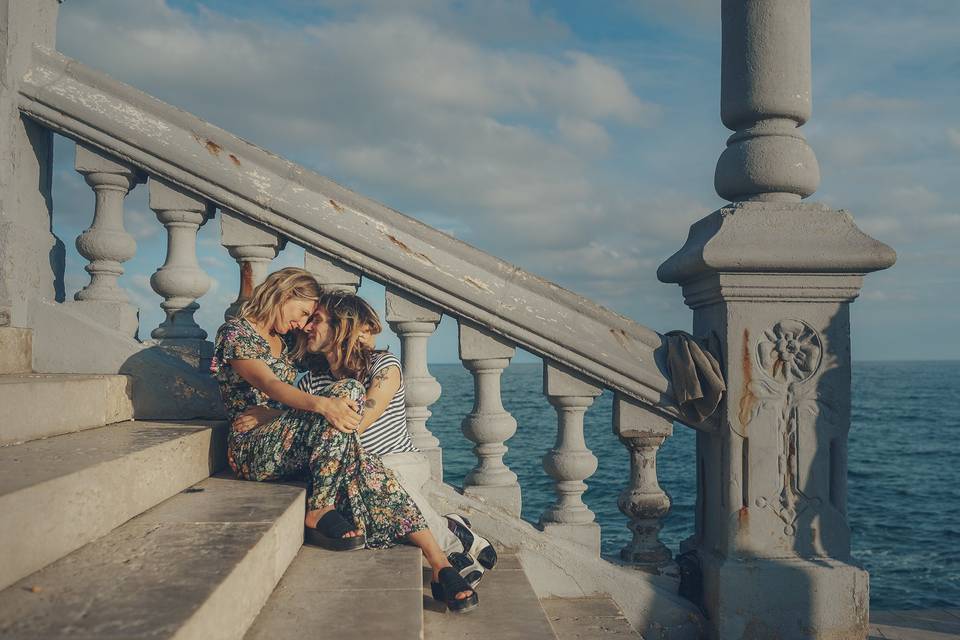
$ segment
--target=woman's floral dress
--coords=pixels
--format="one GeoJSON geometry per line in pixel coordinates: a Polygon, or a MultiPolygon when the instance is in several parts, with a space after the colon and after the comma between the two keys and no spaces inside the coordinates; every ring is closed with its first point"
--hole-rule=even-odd
{"type": "MultiPolygon", "coordinates": [[[[308,477],[309,482],[307,504],[311,511],[331,504],[366,535],[368,548],[382,548],[391,546],[410,533],[428,528],[420,511],[400,485],[392,471],[384,467],[379,457],[364,452],[357,433],[345,434],[332,427],[322,415],[302,410],[287,410],[273,421],[242,433],[230,429],[228,437],[228,461],[235,474],[242,479],[261,481],[308,477]]],[[[218,381],[222,398],[231,421],[251,406],[258,405],[281,409],[285,408],[245,381],[230,365],[230,361],[256,359],[264,361],[281,381],[292,385],[297,373],[285,344],[279,357],[274,357],[267,342],[246,319],[232,318],[222,325],[217,333],[211,370],[218,381]]],[[[353,398],[362,406],[366,389],[356,380],[344,379],[325,387],[320,395],[353,398]]]]}

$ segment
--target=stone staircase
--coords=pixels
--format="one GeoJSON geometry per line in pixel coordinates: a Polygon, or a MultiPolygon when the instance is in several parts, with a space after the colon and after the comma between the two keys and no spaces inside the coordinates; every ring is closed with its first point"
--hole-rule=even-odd
{"type": "Polygon", "coordinates": [[[131,394],[124,376],[31,374],[31,332],[0,328],[0,398],[5,409],[4,446],[0,446],[0,590],[0,638],[32,639],[69,637],[73,640],[126,638],[298,638],[334,630],[339,638],[484,638],[563,639],[604,637],[639,638],[610,598],[538,599],[516,555],[507,553],[480,586],[481,609],[463,617],[447,614],[429,596],[429,570],[423,570],[419,550],[409,547],[339,554],[302,546],[303,488],[297,485],[240,482],[223,472],[226,424],[211,421],[159,422],[133,420],[131,394]]]}

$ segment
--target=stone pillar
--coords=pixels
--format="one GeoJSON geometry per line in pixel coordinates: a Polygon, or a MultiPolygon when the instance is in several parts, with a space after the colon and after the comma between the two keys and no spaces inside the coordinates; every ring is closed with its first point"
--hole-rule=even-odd
{"type": "Polygon", "coordinates": [[[51,232],[53,135],[40,124],[21,117],[18,106],[19,81],[29,67],[34,43],[54,49],[59,2],[55,0],[0,0],[0,159],[0,302],[0,326],[26,327],[28,323],[28,301],[36,299],[63,301],[64,245],[51,232]]]}
{"type": "Polygon", "coordinates": [[[545,532],[572,540],[593,549],[599,554],[600,548],[600,527],[595,521],[595,515],[583,501],[582,496],[588,487],[584,481],[594,473],[598,466],[598,460],[586,446],[584,436],[584,414],[603,390],[582,376],[555,363],[544,360],[544,393],[558,413],[558,429],[555,445],[543,458],[544,469],[555,481],[556,501],[543,512],[539,522],[545,532]]]}
{"type": "Polygon", "coordinates": [[[521,511],[521,491],[516,475],[502,461],[508,449],[504,443],[516,433],[517,421],[503,408],[500,389],[501,374],[515,353],[515,345],[484,329],[461,319],[459,323],[459,354],[464,366],[472,373],[474,380],[474,407],[461,424],[463,434],[476,445],[473,449],[478,464],[464,478],[464,494],[481,497],[519,518],[521,511]]]}
{"type": "Polygon", "coordinates": [[[95,207],[92,225],[75,240],[78,253],[91,262],[84,268],[91,276],[89,284],[75,294],[74,298],[78,303],[75,307],[94,317],[99,322],[132,337],[136,335],[139,323],[138,309],[128,303],[128,297],[117,281],[124,271],[122,264],[132,258],[136,251],[136,241],[124,228],[124,199],[134,186],[145,181],[145,176],[134,168],[102,152],[78,143],[76,147],[75,167],[95,193],[95,207]]]}
{"type": "Polygon", "coordinates": [[[227,309],[224,314],[225,319],[235,316],[243,302],[249,298],[254,288],[262,282],[268,274],[271,262],[285,246],[287,240],[276,233],[229,210],[221,209],[220,221],[221,227],[221,243],[238,263],[240,275],[238,297],[227,309]]]}
{"type": "Polygon", "coordinates": [[[629,520],[628,527],[633,534],[633,540],[619,552],[622,559],[640,569],[653,573],[673,573],[673,561],[672,554],[659,538],[663,518],[668,514],[671,506],[671,498],[659,485],[657,470],[657,454],[664,441],[672,435],[673,425],[671,420],[651,412],[630,398],[617,392],[614,399],[613,432],[629,451],[631,457],[630,474],[630,485],[619,495],[618,508],[629,520]]]}
{"type": "Polygon", "coordinates": [[[864,274],[893,265],[894,251],[859,231],[848,213],[799,201],[817,186],[816,160],[796,129],[809,115],[809,0],[723,0],[723,120],[735,133],[717,165],[717,192],[735,201],[694,224],[684,247],[659,267],[658,278],[682,285],[686,303],[694,310],[694,335],[719,335],[728,392],[719,410],[719,430],[697,435],[698,508],[696,534],[686,547],[696,549],[703,572],[702,603],[708,613],[710,637],[861,638],[866,636],[869,594],[867,573],[851,558],[846,509],[846,448],[850,419],[850,342],[849,305],[859,293],[864,274]]]}
{"type": "Polygon", "coordinates": [[[430,463],[432,478],[442,482],[442,451],[439,441],[427,428],[426,423],[431,414],[428,407],[439,399],[442,387],[429,372],[427,364],[427,341],[436,329],[441,317],[440,311],[431,304],[404,291],[388,286],[386,292],[386,320],[401,342],[401,358],[404,375],[406,404],[408,425],[413,445],[426,455],[430,463]]]}
{"type": "Polygon", "coordinates": [[[166,262],[154,273],[150,280],[152,288],[165,299],[161,304],[167,318],[150,334],[154,339],[177,339],[204,340],[208,334],[194,321],[194,313],[200,306],[195,300],[202,296],[210,287],[210,279],[199,266],[196,250],[196,239],[198,230],[213,214],[211,207],[204,199],[163,180],[151,177],[148,184],[150,206],[161,223],[166,227],[168,235],[166,262]]]}
{"type": "Polygon", "coordinates": [[[313,274],[322,287],[324,291],[339,291],[356,294],[361,283],[362,276],[359,271],[335,259],[308,248],[305,250],[304,269],[313,274]]]}

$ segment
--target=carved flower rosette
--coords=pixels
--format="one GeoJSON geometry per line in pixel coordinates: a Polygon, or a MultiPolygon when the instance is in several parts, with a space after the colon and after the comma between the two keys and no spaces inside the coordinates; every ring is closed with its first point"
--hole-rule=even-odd
{"type": "Polygon", "coordinates": [[[802,321],[794,320],[781,320],[771,329],[764,332],[765,340],[760,341],[757,347],[757,355],[760,366],[773,379],[783,383],[802,382],[812,377],[819,367],[822,360],[822,346],[820,338],[816,331],[802,321]]]}

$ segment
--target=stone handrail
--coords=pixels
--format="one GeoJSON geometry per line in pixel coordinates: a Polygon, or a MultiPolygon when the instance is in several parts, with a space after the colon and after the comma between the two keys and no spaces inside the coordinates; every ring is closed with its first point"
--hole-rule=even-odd
{"type": "Polygon", "coordinates": [[[457,317],[466,319],[622,394],[667,417],[679,417],[663,368],[663,336],[652,330],[348,189],[63,55],[35,45],[32,64],[20,85],[20,108],[23,113],[62,135],[105,151],[153,175],[202,196],[218,206],[271,229],[301,245],[329,255],[385,283],[419,296],[457,317]]]}

